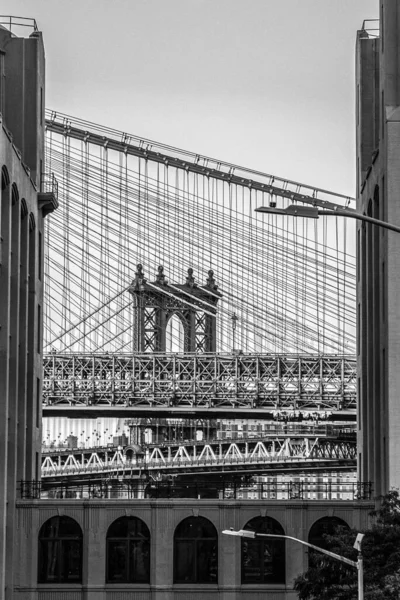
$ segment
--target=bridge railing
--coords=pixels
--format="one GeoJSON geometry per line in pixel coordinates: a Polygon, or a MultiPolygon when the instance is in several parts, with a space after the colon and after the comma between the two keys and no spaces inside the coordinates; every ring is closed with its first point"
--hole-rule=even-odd
{"type": "Polygon", "coordinates": [[[42,481],[19,481],[19,495],[21,499],[31,499],[64,500],[92,500],[105,499],[116,500],[121,499],[150,500],[187,498],[229,500],[340,500],[351,501],[372,500],[373,491],[371,482],[342,481],[321,482],[301,481],[279,482],[278,480],[265,482],[221,481],[203,481],[187,482],[156,481],[149,484],[140,480],[124,482],[93,482],[89,481],[79,484],[72,482],[63,482],[52,485],[42,481]]]}

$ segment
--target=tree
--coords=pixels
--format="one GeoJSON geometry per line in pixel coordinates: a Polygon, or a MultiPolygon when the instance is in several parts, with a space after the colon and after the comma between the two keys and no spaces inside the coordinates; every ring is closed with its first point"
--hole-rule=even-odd
{"type": "MultiPolygon", "coordinates": [[[[362,551],[364,566],[364,592],[366,600],[399,600],[400,596],[400,499],[398,491],[392,491],[382,497],[380,507],[371,513],[374,520],[370,529],[364,531],[365,535],[362,544],[362,551]]],[[[309,569],[295,580],[294,588],[298,593],[299,600],[357,600],[357,570],[351,567],[316,551],[310,551],[309,556],[309,569]]],[[[335,553],[357,562],[357,552],[353,546],[358,531],[339,527],[334,534],[324,536],[324,547],[335,553]]]]}

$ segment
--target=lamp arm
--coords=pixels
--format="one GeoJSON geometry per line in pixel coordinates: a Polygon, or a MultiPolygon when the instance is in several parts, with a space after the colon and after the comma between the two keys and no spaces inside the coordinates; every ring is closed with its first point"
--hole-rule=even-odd
{"type": "Polygon", "coordinates": [[[264,534],[260,534],[256,533],[254,537],[266,537],[277,538],[290,539],[312,548],[333,558],[350,565],[356,568],[358,568],[357,562],[351,560],[319,547],[294,537],[284,535],[264,534]]]}
{"type": "Polygon", "coordinates": [[[338,209],[332,210],[322,209],[318,209],[318,215],[339,216],[347,217],[371,223],[386,229],[392,230],[400,233],[400,227],[396,226],[384,221],[370,217],[361,213],[355,212],[345,211],[338,209]]]}

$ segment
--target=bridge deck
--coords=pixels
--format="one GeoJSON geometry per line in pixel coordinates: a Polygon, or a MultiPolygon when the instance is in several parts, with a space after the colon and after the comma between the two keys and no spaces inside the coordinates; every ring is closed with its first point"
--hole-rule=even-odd
{"type": "Polygon", "coordinates": [[[248,438],[237,440],[215,440],[206,442],[150,444],[140,450],[136,447],[106,447],[87,449],[67,449],[51,450],[43,452],[42,477],[75,477],[82,474],[92,478],[94,474],[118,473],[122,477],[137,477],[144,471],[153,471],[165,473],[177,473],[221,471],[249,471],[256,472],[297,470],[338,469],[354,469],[356,462],[356,442],[355,435],[347,436],[343,439],[339,435],[320,437],[311,434],[306,437],[291,437],[283,435],[267,438],[248,438]]]}
{"type": "Polygon", "coordinates": [[[356,362],[353,356],[315,356],[245,355],[208,353],[204,354],[136,354],[112,355],[52,354],[44,357],[43,408],[44,416],[64,415],[72,417],[163,415],[186,416],[248,416],[269,418],[277,411],[297,411],[302,414],[317,411],[330,412],[339,419],[356,413],[356,362]]]}

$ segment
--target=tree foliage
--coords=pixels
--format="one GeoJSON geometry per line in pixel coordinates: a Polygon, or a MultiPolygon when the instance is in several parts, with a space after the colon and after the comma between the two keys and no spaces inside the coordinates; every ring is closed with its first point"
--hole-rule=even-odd
{"type": "MultiPolygon", "coordinates": [[[[365,535],[362,544],[362,553],[364,565],[364,594],[366,600],[400,600],[400,499],[398,491],[391,491],[383,497],[379,508],[371,513],[373,523],[369,530],[364,531],[365,535]]],[[[312,550],[309,554],[309,567],[307,571],[296,579],[294,586],[300,600],[357,600],[357,573],[356,569],[318,552],[312,550]]],[[[333,535],[324,535],[324,542],[325,548],[335,553],[357,562],[357,552],[353,547],[358,530],[338,527],[333,535]]]]}

